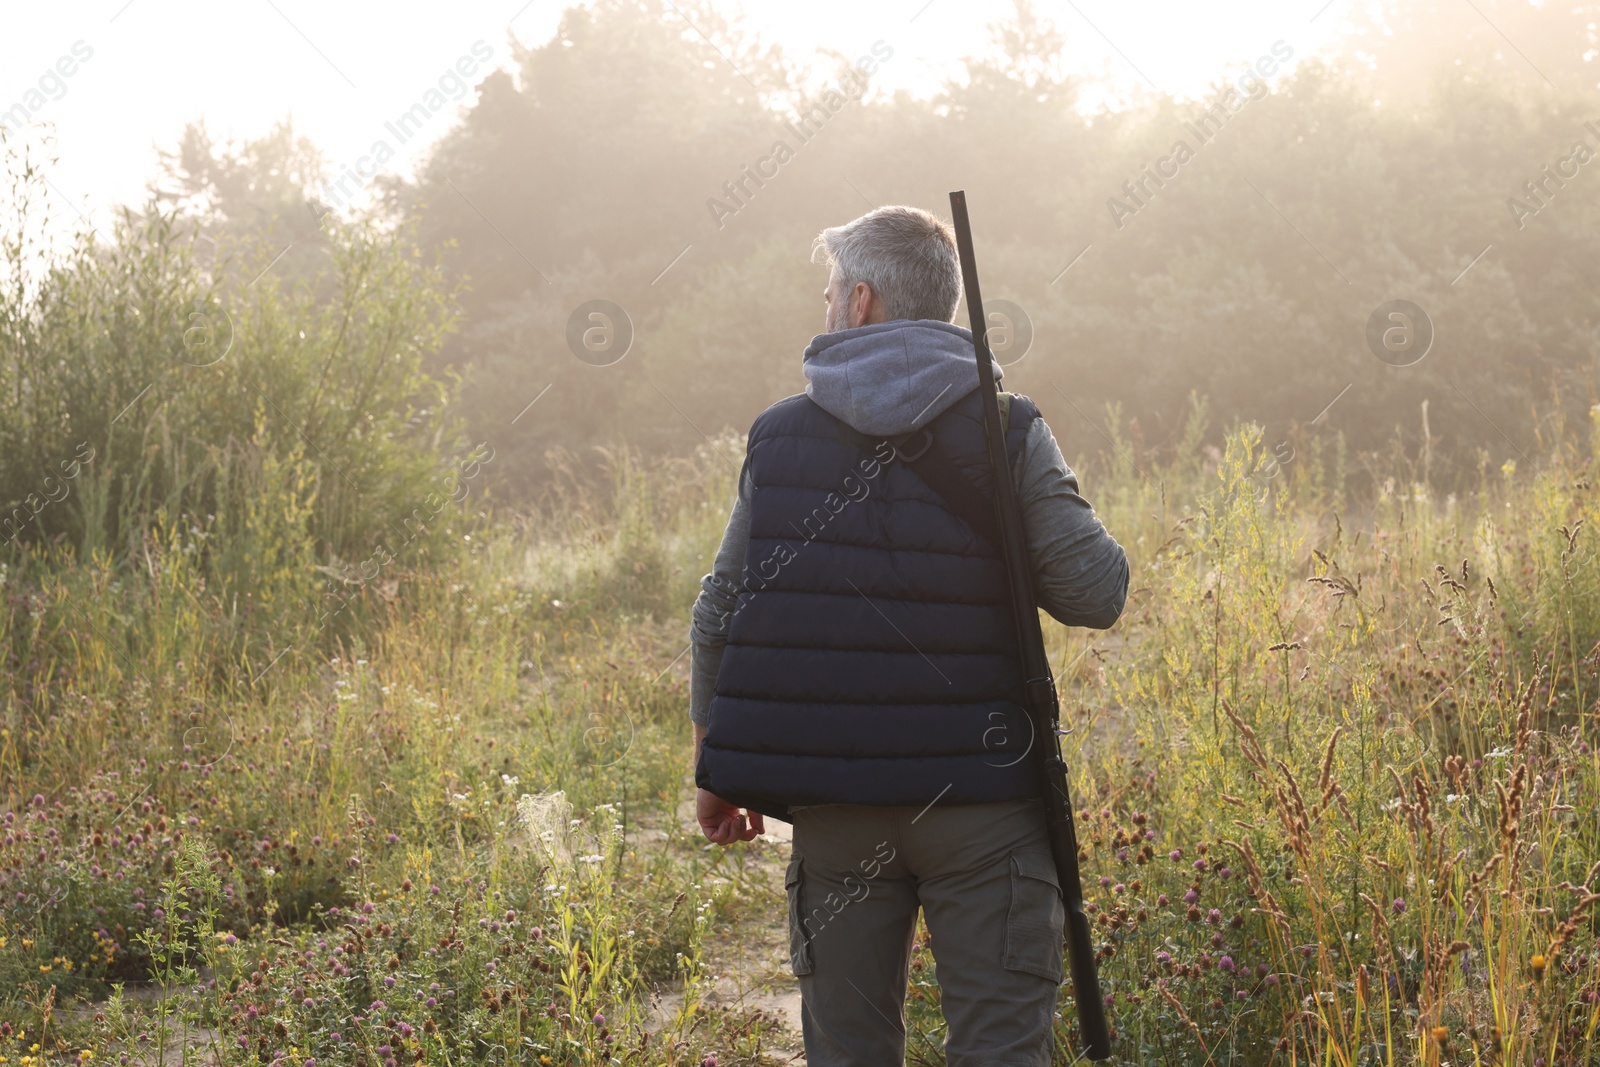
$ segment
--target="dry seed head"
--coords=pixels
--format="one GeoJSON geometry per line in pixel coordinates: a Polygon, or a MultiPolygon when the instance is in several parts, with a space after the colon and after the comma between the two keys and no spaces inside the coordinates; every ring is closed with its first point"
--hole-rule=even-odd
{"type": "Polygon", "coordinates": [[[1275,763],[1280,773],[1286,781],[1294,802],[1294,808],[1299,820],[1303,824],[1308,824],[1310,820],[1296,779],[1285,762],[1280,759],[1275,763]]]}
{"type": "Polygon", "coordinates": [[[1569,916],[1558,929],[1551,943],[1548,955],[1553,959],[1562,951],[1572,938],[1593,904],[1600,900],[1600,893],[1585,893],[1569,916]]]}
{"type": "Polygon", "coordinates": [[[1528,736],[1530,732],[1531,706],[1536,689],[1544,677],[1545,665],[1541,664],[1520,694],[1517,705],[1517,737],[1514,750],[1520,755],[1524,753],[1528,736]]]}
{"type": "Polygon", "coordinates": [[[1319,780],[1319,790],[1325,804],[1328,799],[1332,785],[1332,769],[1336,748],[1336,743],[1342,731],[1342,726],[1336,726],[1330,735],[1326,744],[1319,780]]]}
{"type": "Polygon", "coordinates": [[[1268,771],[1268,764],[1257,741],[1255,731],[1243,721],[1228,701],[1224,699],[1220,702],[1226,715],[1241,735],[1241,750],[1249,761],[1262,771],[1268,771]]]}
{"type": "Polygon", "coordinates": [[[1503,854],[1497,852],[1489,857],[1478,871],[1471,876],[1467,897],[1479,896],[1480,900],[1487,880],[1496,864],[1503,859],[1503,854]]]}
{"type": "Polygon", "coordinates": [[[1376,929],[1387,930],[1388,924],[1383,908],[1371,897],[1363,891],[1359,896],[1370,908],[1374,917],[1374,925],[1376,929]]]}

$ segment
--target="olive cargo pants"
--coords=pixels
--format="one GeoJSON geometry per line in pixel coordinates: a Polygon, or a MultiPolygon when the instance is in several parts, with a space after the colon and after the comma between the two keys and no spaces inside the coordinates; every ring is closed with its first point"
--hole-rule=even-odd
{"type": "Polygon", "coordinates": [[[912,942],[919,905],[925,914],[947,1028],[946,1056],[949,1067],[1047,1067],[1051,1060],[1056,994],[1063,977],[1063,907],[1038,800],[919,808],[828,805],[799,808],[794,814],[794,847],[786,878],[792,967],[801,987],[803,1036],[808,1067],[887,1067],[904,1064],[906,1038],[903,1011],[912,942]]]}

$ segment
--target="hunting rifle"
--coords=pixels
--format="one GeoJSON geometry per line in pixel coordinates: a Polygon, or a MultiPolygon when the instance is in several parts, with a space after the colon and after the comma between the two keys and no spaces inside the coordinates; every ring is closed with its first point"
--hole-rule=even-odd
{"type": "Polygon", "coordinates": [[[1068,789],[1067,768],[1061,753],[1058,698],[1042,637],[1022,523],[1020,506],[1009,470],[1001,428],[999,399],[988,342],[964,191],[952,191],[950,201],[978,373],[988,450],[994,477],[994,502],[1007,574],[1024,679],[1024,700],[1033,728],[1033,755],[1042,789],[1048,836],[1065,908],[1065,944],[1079,1020],[1089,1060],[1103,1060],[1110,1056],[1110,1041],[1104,1003],[1099,988],[1090,924],[1084,910],[1073,810],[1068,789]]]}

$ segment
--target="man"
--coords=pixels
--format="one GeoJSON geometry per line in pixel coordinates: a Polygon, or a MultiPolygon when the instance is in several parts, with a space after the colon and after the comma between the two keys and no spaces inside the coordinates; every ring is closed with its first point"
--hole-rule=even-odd
{"type": "MultiPolygon", "coordinates": [[[[904,1062],[903,1003],[918,907],[925,916],[940,983],[950,1067],[1048,1065],[1062,958],[1063,907],[1046,835],[1029,720],[1019,704],[1021,673],[1002,556],[917,470],[925,446],[987,493],[993,489],[970,331],[952,324],[962,290],[952,229],[926,211],[891,205],[821,233],[814,252],[830,266],[825,330],[803,353],[807,390],[773,405],[754,422],[726,534],[694,607],[691,699],[700,825],[709,840],[724,845],[764,833],[764,815],[793,821],[794,847],[787,878],[792,970],[800,980],[806,1058],[811,1067],[880,1067],[904,1062]]],[[[1108,629],[1122,612],[1128,585],[1127,557],[1082,497],[1048,427],[1027,397],[1002,393],[1005,446],[1021,505],[1038,603],[1062,624],[1108,629]]]]}

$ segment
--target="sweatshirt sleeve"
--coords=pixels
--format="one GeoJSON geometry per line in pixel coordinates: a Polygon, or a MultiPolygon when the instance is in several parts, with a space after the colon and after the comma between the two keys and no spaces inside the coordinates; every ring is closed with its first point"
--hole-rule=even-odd
{"type": "Polygon", "coordinates": [[[1025,532],[1039,606],[1062,624],[1106,630],[1117,621],[1125,605],[1129,582],[1129,567],[1124,549],[1111,535],[1080,492],[1077,477],[1066,463],[1051,431],[1041,416],[1031,426],[1015,470],[1025,532]]]}
{"type": "Polygon", "coordinates": [[[697,725],[708,726],[711,700],[727,640],[729,620],[735,610],[749,535],[750,516],[749,509],[750,486],[747,462],[741,470],[739,488],[711,572],[702,577],[701,588],[693,607],[691,624],[690,719],[697,725]]]}

